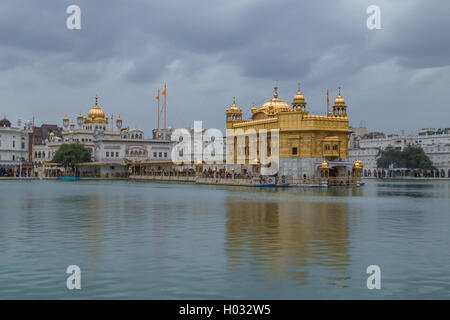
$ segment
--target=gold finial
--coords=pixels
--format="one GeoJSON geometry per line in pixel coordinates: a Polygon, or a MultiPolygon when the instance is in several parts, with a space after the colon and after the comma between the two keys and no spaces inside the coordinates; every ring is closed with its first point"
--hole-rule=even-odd
{"type": "Polygon", "coordinates": [[[234,110],[234,111],[238,110],[238,108],[236,104],[235,97],[233,97],[233,103],[230,109],[230,110],[234,110]]]}
{"type": "Polygon", "coordinates": [[[95,105],[98,106],[98,94],[96,94],[95,101],[95,105]]]}
{"type": "Polygon", "coordinates": [[[276,80],[276,83],[274,89],[274,98],[278,98],[278,91],[277,93],[278,87],[278,80],[276,80]]]}
{"type": "Polygon", "coordinates": [[[338,95],[341,96],[341,88],[339,85],[338,90],[338,95]]]}

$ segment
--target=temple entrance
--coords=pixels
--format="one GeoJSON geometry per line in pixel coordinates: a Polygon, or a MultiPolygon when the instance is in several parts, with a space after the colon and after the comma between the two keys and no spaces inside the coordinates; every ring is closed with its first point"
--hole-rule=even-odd
{"type": "Polygon", "coordinates": [[[337,177],[338,175],[338,171],[336,167],[332,167],[331,169],[330,167],[329,173],[329,177],[337,177]]]}

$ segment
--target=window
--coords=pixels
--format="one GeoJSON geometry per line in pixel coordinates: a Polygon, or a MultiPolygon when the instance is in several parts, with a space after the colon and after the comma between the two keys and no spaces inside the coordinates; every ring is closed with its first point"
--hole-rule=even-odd
{"type": "Polygon", "coordinates": [[[293,155],[297,155],[298,154],[298,150],[297,147],[293,147],[292,149],[292,153],[293,155]]]}
{"type": "Polygon", "coordinates": [[[116,157],[119,157],[119,152],[116,152],[116,157]]]}
{"type": "Polygon", "coordinates": [[[164,152],[164,157],[167,158],[167,152],[164,152]]]}
{"type": "Polygon", "coordinates": [[[153,157],[157,158],[155,157],[157,157],[157,152],[153,152],[153,157]]]}
{"type": "Polygon", "coordinates": [[[25,142],[22,142],[21,145],[22,149],[25,149],[25,142]]]}
{"type": "Polygon", "coordinates": [[[15,141],[13,141],[13,148],[15,148],[15,141]]]}
{"type": "Polygon", "coordinates": [[[106,152],[106,157],[109,157],[109,152],[106,152]]]}
{"type": "Polygon", "coordinates": [[[159,156],[161,159],[162,156],[162,152],[159,152],[159,156]]]}

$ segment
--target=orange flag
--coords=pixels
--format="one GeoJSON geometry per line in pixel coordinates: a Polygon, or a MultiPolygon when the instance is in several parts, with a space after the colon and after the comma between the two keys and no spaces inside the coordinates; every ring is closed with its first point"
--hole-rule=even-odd
{"type": "Polygon", "coordinates": [[[156,98],[156,100],[159,100],[159,95],[157,95],[156,98]]]}
{"type": "Polygon", "coordinates": [[[166,95],[166,89],[164,89],[164,91],[160,94],[165,95],[166,95]]]}
{"type": "Polygon", "coordinates": [[[328,89],[327,92],[327,117],[329,114],[329,98],[328,89]]]}

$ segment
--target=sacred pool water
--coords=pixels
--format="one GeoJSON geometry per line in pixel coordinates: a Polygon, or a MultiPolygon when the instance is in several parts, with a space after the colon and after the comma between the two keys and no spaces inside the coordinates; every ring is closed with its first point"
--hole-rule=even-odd
{"type": "Polygon", "coordinates": [[[328,189],[227,187],[185,184],[113,181],[0,181],[0,299],[40,299],[67,298],[106,299],[110,298],[141,299],[285,299],[315,298],[324,299],[354,298],[358,299],[399,298],[413,299],[450,298],[450,181],[378,181],[370,180],[361,188],[332,188],[328,189]],[[67,290],[68,265],[78,265],[81,271],[81,290],[67,290]],[[381,290],[369,290],[367,286],[367,266],[380,266],[381,290]]]}

